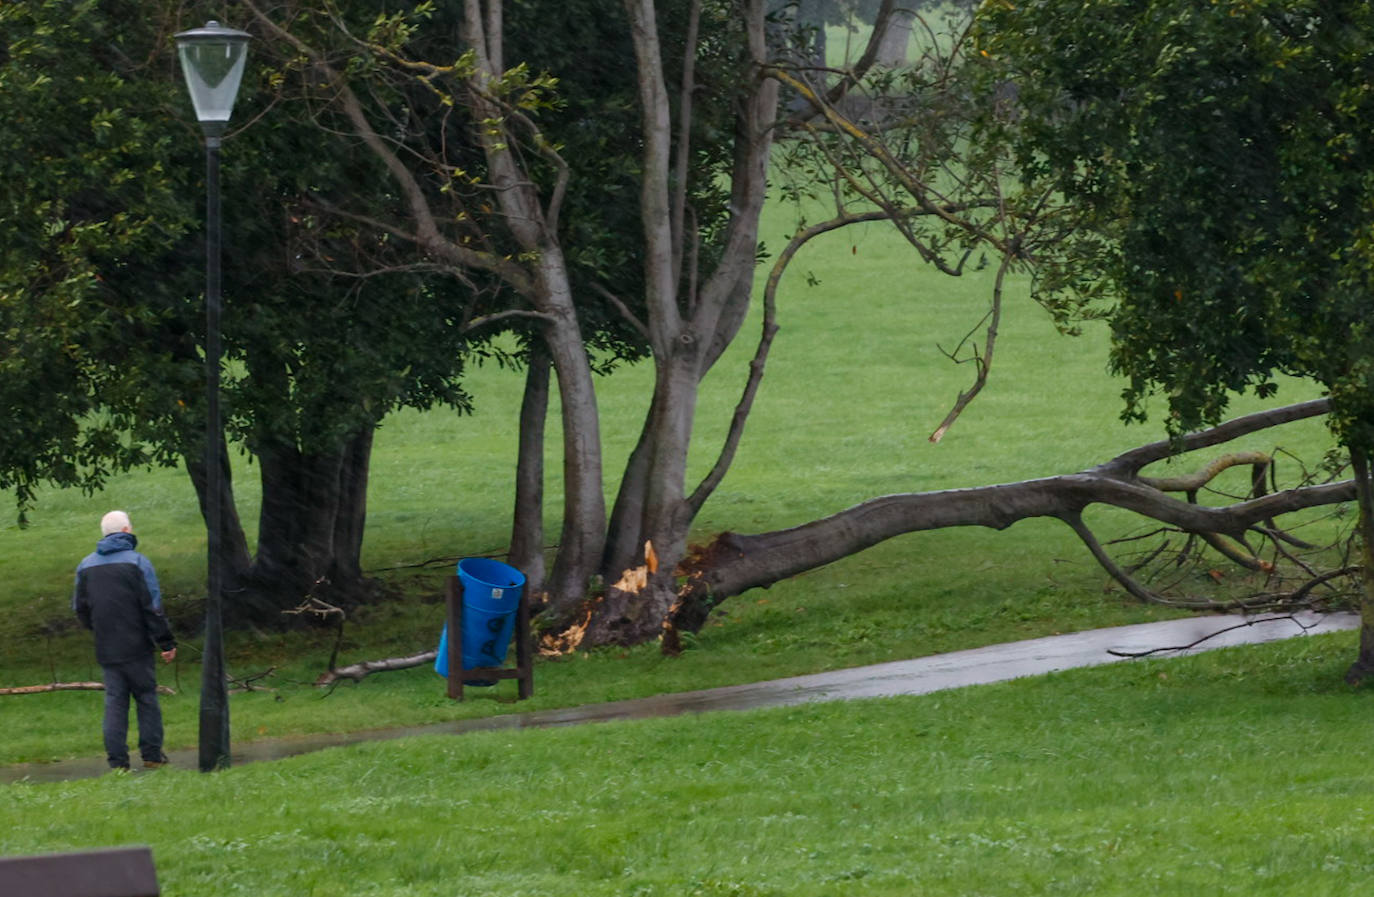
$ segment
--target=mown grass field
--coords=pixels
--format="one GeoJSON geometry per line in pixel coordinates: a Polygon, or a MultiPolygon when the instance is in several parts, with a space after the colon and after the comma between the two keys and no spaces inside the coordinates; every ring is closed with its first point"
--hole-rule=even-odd
{"type": "Polygon", "coordinates": [[[1357,755],[1370,730],[1371,697],[1339,685],[1354,642],[1349,633],[1185,658],[1092,669],[926,696],[542,730],[439,736],[354,746],[207,775],[181,769],[68,783],[5,785],[0,855],[123,843],[151,844],[166,895],[531,895],[731,895],[735,897],[860,897],[864,895],[1356,895],[1374,878],[1373,775],[1357,755]]]}
{"type": "MultiPolygon", "coordinates": [[[[798,260],[781,296],[779,334],[759,401],[731,474],[703,511],[697,530],[703,540],[719,530],[758,531],[801,523],[876,495],[978,485],[1078,470],[1160,435],[1158,429],[1119,424],[1119,387],[1105,373],[1105,335],[1097,329],[1077,338],[1061,337],[1021,288],[1008,302],[992,378],[986,390],[938,446],[926,440],[971,374],[943,356],[979,320],[988,302],[987,271],[952,280],[920,267],[910,249],[879,226],[832,235],[798,260]]],[[[1027,520],[1001,532],[965,529],[905,536],[823,569],[728,601],[680,659],[665,660],[653,646],[540,663],[533,709],[734,683],[917,656],[1050,633],[1157,618],[1167,612],[1139,605],[1112,587],[1070,531],[1055,520],[1027,520]]],[[[342,664],[433,648],[442,619],[440,584],[456,557],[502,552],[508,539],[520,373],[487,366],[473,373],[474,415],[398,413],[378,433],[371,483],[364,565],[407,597],[356,612],[346,625],[342,664]]],[[[130,510],[143,548],[156,564],[185,648],[162,680],[180,693],[164,701],[170,746],[196,743],[199,639],[194,630],[204,575],[203,529],[184,473],[162,469],[117,477],[101,496],[46,492],[26,529],[0,528],[0,686],[98,678],[87,635],[76,630],[67,608],[73,566],[96,541],[98,515],[112,506],[130,510]]],[[[296,627],[277,632],[234,632],[228,640],[230,674],[241,677],[274,670],[261,684],[277,691],[234,698],[235,740],[428,722],[515,710],[503,688],[457,706],[441,698],[442,682],[426,669],[379,675],[323,698],[310,684],[327,666],[333,631],[296,627]]],[[[26,721],[0,738],[0,763],[98,754],[98,693],[0,699],[0,712],[26,721]]],[[[694,475],[702,474],[714,459],[743,379],[757,324],[751,323],[709,379],[700,409],[694,475]]],[[[614,473],[634,442],[652,375],[642,367],[621,370],[604,381],[601,398],[609,468],[614,473]]],[[[1243,447],[1290,450],[1314,460],[1329,441],[1319,421],[1248,439],[1243,447]]],[[[551,414],[548,504],[552,523],[559,504],[557,412],[551,414]]],[[[240,458],[239,509],[252,530],[256,468],[240,458]]],[[[787,209],[772,209],[762,234],[769,245],[780,245],[790,225],[787,209]]],[[[1312,389],[1290,383],[1281,399],[1307,398],[1312,389]]],[[[1106,530],[1135,524],[1104,514],[1106,530]]]]}
{"type": "MultiPolygon", "coordinates": [[[[1363,893],[1374,874],[1370,768],[1358,755],[1370,732],[1370,696],[1341,684],[1356,638],[1348,633],[1180,659],[1118,665],[927,696],[616,724],[384,741],[203,775],[183,768],[70,783],[0,785],[0,856],[143,842],[153,845],[164,895],[731,895],[737,897],[900,895],[1345,895],[1363,893]]],[[[882,493],[964,487],[1077,470],[1160,435],[1159,429],[1118,424],[1120,386],[1105,375],[1105,334],[1061,338],[1020,288],[1009,301],[990,386],[939,446],[925,440],[972,374],[943,357],[983,314],[990,282],[978,273],[953,282],[918,266],[911,252],[876,225],[817,242],[788,279],[769,373],[734,470],[699,518],[699,535],[790,526],[882,493]]],[[[565,706],[785,676],[1161,617],[1115,589],[1062,524],[1031,519],[1004,531],[956,530],[905,536],[818,571],[728,601],[679,658],[664,659],[652,645],[540,662],[534,700],[515,705],[507,685],[453,704],[428,668],[383,674],[324,693],[310,684],[327,664],[334,633],[299,627],[229,634],[229,670],[268,689],[232,697],[233,741],[378,728],[565,706]]],[[[342,663],[432,648],[441,622],[440,582],[458,556],[501,553],[508,539],[519,373],[489,368],[474,371],[475,415],[400,413],[384,422],[374,455],[364,564],[402,597],[357,611],[346,625],[342,663]]],[[[0,687],[98,677],[87,636],[75,630],[67,610],[72,567],[95,543],[99,514],[114,506],[131,511],[145,550],[158,566],[184,649],[161,678],[178,693],[163,699],[169,747],[196,744],[199,639],[193,629],[204,579],[204,533],[184,473],[166,470],[118,476],[102,496],[46,492],[28,527],[0,526],[0,687]]],[[[0,698],[0,764],[100,756],[98,692],[0,698]]],[[[700,408],[695,475],[709,467],[744,377],[755,321],[713,373],[700,408]]],[[[635,439],[652,374],[624,369],[603,383],[601,402],[611,478],[635,439]]],[[[1240,448],[1287,450],[1314,462],[1330,442],[1319,422],[1249,438],[1240,448]]],[[[239,459],[240,510],[252,534],[255,468],[239,459]]],[[[774,248],[785,242],[790,217],[774,208],[763,233],[774,248]]],[[[1122,515],[1100,514],[1105,534],[1133,527],[1122,515]]],[[[1310,398],[1311,387],[1286,383],[1279,400],[1310,398]]],[[[556,410],[548,469],[558,471],[556,410]]],[[[560,498],[557,481],[547,490],[551,519],[560,498]]]]}
{"type": "MultiPolygon", "coordinates": [[[[1368,735],[1368,698],[1340,684],[1354,640],[1347,634],[1178,661],[1135,664],[919,698],[544,731],[417,739],[360,746],[203,776],[188,770],[60,784],[3,785],[0,855],[139,842],[153,845],[165,894],[355,895],[496,894],[904,895],[909,894],[1341,894],[1369,875],[1368,774],[1350,750],[1368,735]]],[[[1118,386],[1104,374],[1104,334],[1061,338],[1021,291],[1009,305],[990,386],[939,446],[925,440],[970,374],[942,356],[983,313],[988,283],[977,274],[953,282],[916,267],[909,252],[877,227],[836,236],[801,260],[781,299],[781,333],[736,467],[702,514],[699,535],[793,525],[881,493],[971,486],[1081,469],[1160,434],[1116,422],[1118,386]]],[[[906,536],[834,565],[727,602],[679,659],[664,659],[653,645],[540,662],[533,701],[515,704],[508,684],[455,705],[427,667],[380,675],[324,693],[309,684],[326,667],[334,633],[306,628],[230,633],[230,672],[271,689],[232,697],[233,743],[316,732],[342,732],[587,703],[806,673],[1162,616],[1114,590],[1062,524],[1031,519],[1003,531],[953,530],[906,536]]],[[[405,597],[359,611],[347,622],[342,663],[432,648],[442,617],[438,586],[458,556],[501,552],[507,539],[519,374],[487,367],[474,373],[475,415],[400,413],[384,423],[374,459],[365,565],[405,597]]],[[[126,507],[161,575],[185,648],[162,678],[179,693],[163,699],[169,747],[197,743],[198,638],[193,629],[203,577],[203,538],[188,485],[177,470],[119,476],[103,496],[45,493],[28,529],[0,529],[0,686],[98,677],[86,634],[75,631],[66,611],[72,566],[92,545],[100,512],[126,507]]],[[[98,692],[0,698],[0,764],[100,756],[98,692]]],[[[697,474],[709,465],[744,376],[753,324],[712,376],[701,409],[697,474]]],[[[633,443],[651,375],[631,368],[606,380],[601,399],[612,469],[633,443]]],[[[1248,440],[1244,448],[1283,449],[1315,459],[1329,442],[1318,422],[1248,440]]],[[[253,467],[239,467],[241,512],[251,525],[253,467]]],[[[781,243],[788,219],[775,209],[764,237],[781,243]]],[[[1110,513],[1098,520],[1109,533],[1135,524],[1110,513]]],[[[1290,383],[1282,399],[1308,398],[1313,391],[1290,383]]]]}

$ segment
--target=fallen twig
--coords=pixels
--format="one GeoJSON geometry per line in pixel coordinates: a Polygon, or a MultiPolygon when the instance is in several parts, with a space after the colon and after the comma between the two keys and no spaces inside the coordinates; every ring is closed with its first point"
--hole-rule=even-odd
{"type": "Polygon", "coordinates": [[[1158,653],[1186,651],[1222,634],[1261,623],[1274,622],[1289,620],[1305,631],[1314,628],[1316,624],[1305,624],[1292,615],[1282,615],[1270,617],[1258,618],[1224,628],[1211,633],[1186,645],[1180,646],[1162,647],[1139,652],[1130,652],[1108,649],[1107,653],[1117,657],[1130,658],[1139,658],[1158,653]]]}
{"type": "Polygon", "coordinates": [[[259,673],[239,678],[229,677],[228,682],[236,687],[230,691],[230,694],[258,691],[277,692],[276,688],[264,688],[253,685],[257,681],[275,675],[276,667],[270,667],[259,673]]]}
{"type": "MultiPolygon", "coordinates": [[[[55,682],[42,685],[0,688],[0,696],[33,694],[63,691],[104,691],[104,686],[102,682],[88,681],[84,682],[55,682]]],[[[168,695],[175,695],[176,691],[166,686],[158,685],[157,690],[159,694],[168,695]]]]}

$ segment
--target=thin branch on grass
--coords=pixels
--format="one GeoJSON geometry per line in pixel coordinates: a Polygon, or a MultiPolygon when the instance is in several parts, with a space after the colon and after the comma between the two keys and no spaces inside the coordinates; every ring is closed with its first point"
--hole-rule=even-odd
{"type": "Polygon", "coordinates": [[[277,668],[273,666],[261,672],[243,677],[228,677],[229,684],[235,686],[229,693],[238,694],[258,691],[277,692],[276,688],[261,688],[253,684],[261,680],[272,677],[275,673],[277,668]]]}
{"type": "Polygon", "coordinates": [[[314,616],[322,621],[330,617],[336,617],[338,621],[335,640],[328,665],[330,670],[334,669],[341,647],[347,615],[341,608],[324,601],[314,596],[310,596],[300,605],[296,608],[282,611],[283,615],[299,616],[308,614],[314,616]]]}
{"type": "Polygon", "coordinates": [[[372,673],[412,668],[434,661],[437,656],[437,648],[407,656],[362,662],[338,668],[332,668],[318,677],[314,684],[318,687],[331,686],[345,679],[356,681],[360,681],[372,673]]]}
{"type": "MultiPolygon", "coordinates": [[[[105,687],[102,682],[86,681],[78,682],[54,682],[41,685],[10,687],[0,688],[0,696],[23,695],[64,691],[103,691],[105,687]]],[[[176,691],[166,686],[158,685],[157,690],[160,695],[175,695],[176,691]]]]}
{"type": "Polygon", "coordinates": [[[1217,630],[1186,645],[1155,648],[1144,651],[1132,652],[1108,649],[1107,653],[1114,656],[1126,658],[1140,658],[1159,653],[1180,652],[1189,650],[1207,641],[1230,632],[1263,623],[1286,621],[1292,622],[1305,632],[1316,627],[1316,623],[1306,624],[1293,615],[1283,615],[1257,618],[1217,630]]]}

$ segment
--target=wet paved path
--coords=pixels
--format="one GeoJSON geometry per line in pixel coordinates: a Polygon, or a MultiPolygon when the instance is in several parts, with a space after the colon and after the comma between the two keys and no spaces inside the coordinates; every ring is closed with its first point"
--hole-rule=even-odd
{"type": "MultiPolygon", "coordinates": [[[[1360,618],[1354,614],[1301,614],[1296,618],[1221,616],[1199,617],[1072,633],[926,657],[763,682],[576,707],[522,713],[398,729],[266,740],[234,747],[233,764],[266,761],[336,746],[420,735],[457,734],[476,731],[537,728],[725,710],[747,710],[812,702],[919,694],[1125,660],[1130,655],[1152,652],[1152,656],[1174,656],[1236,645],[1269,642],[1297,636],[1358,628],[1360,618]]],[[[84,759],[46,764],[22,764],[0,768],[0,783],[19,781],[57,781],[98,776],[106,772],[103,762],[84,759]]],[[[172,764],[183,769],[197,767],[195,750],[171,752],[172,764]]]]}

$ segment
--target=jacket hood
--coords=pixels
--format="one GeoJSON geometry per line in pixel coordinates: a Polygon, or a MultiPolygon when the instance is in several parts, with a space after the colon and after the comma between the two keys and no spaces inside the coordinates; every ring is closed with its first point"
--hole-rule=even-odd
{"type": "Polygon", "coordinates": [[[137,537],[131,533],[118,532],[105,536],[98,542],[96,550],[98,554],[105,555],[128,550],[133,550],[137,544],[137,537]]]}

